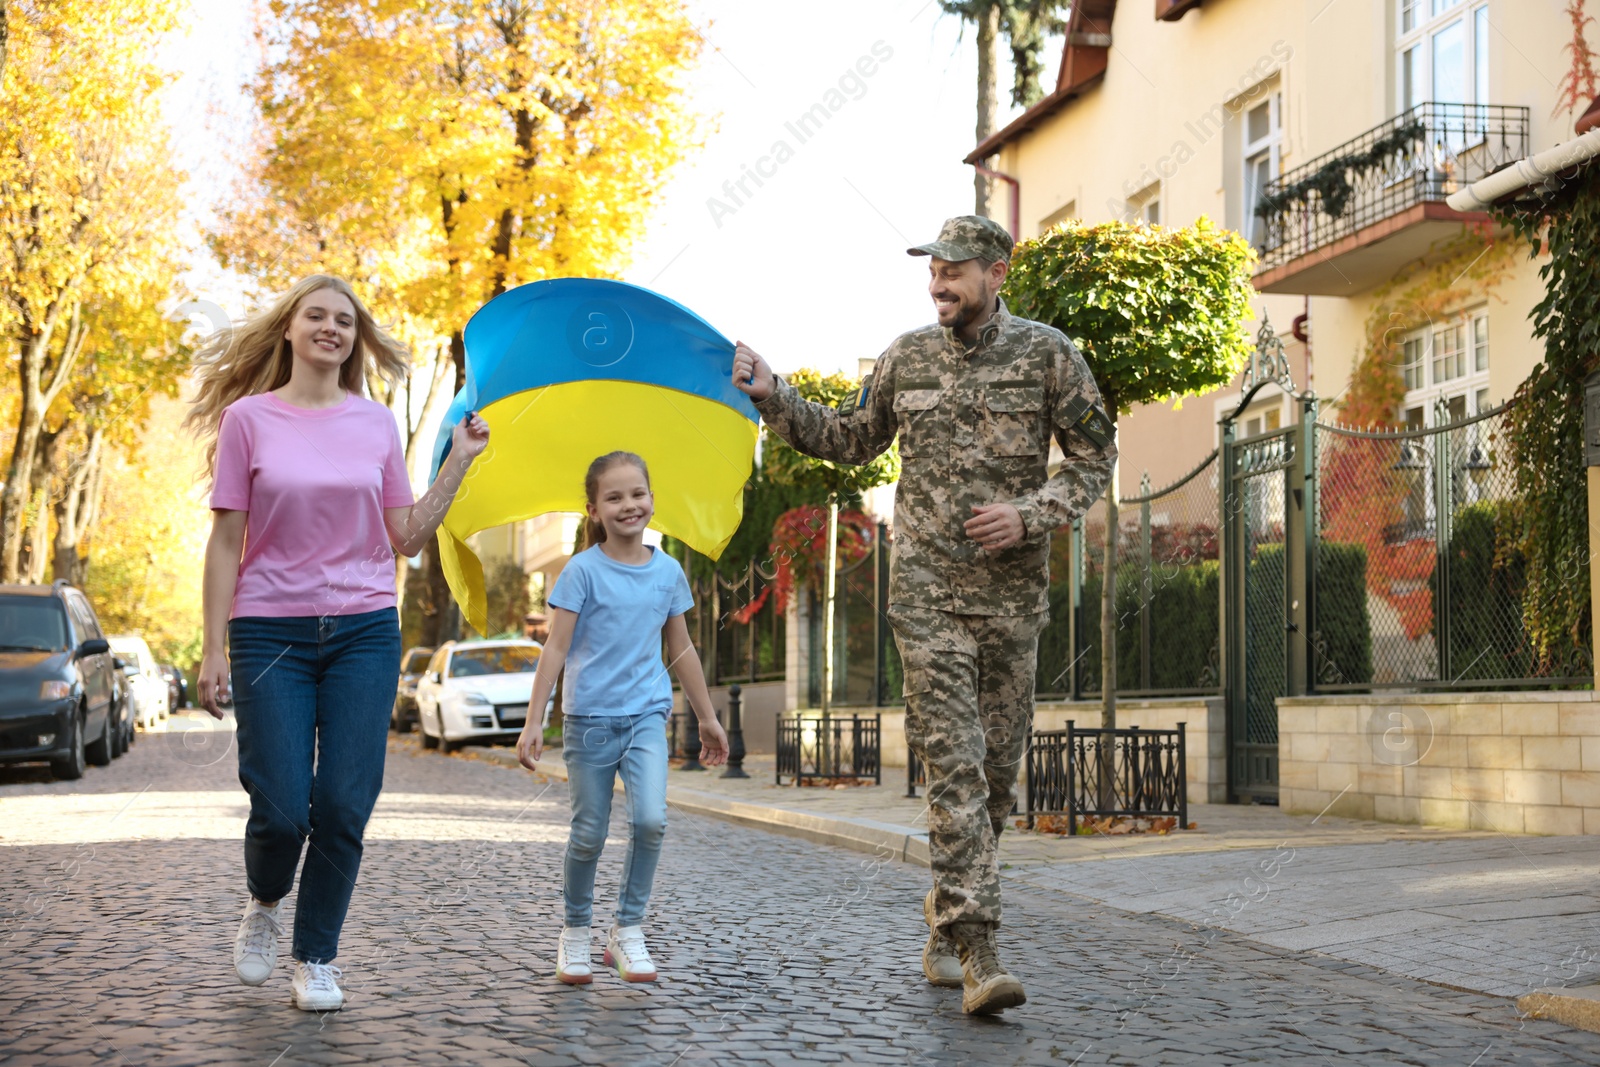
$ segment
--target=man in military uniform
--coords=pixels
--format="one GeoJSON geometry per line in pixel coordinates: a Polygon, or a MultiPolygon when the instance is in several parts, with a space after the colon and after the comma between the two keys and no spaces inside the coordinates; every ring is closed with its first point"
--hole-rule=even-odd
{"type": "Polygon", "coordinates": [[[947,220],[935,242],[908,249],[910,255],[931,257],[929,290],[939,323],[904,334],[889,346],[853,401],[840,410],[805,401],[745,344],[737,346],[732,382],[752,398],[769,427],[800,452],[836,463],[866,464],[898,438],[903,468],[896,498],[888,615],[903,661],[907,740],[926,768],[930,856],[935,885],[923,904],[930,935],[923,957],[925,975],[934,985],[962,986],[964,1011],[983,1015],[1026,1002],[1024,989],[998,962],[994,937],[1001,915],[997,841],[1015,802],[1018,773],[1031,727],[1038,637],[1046,622],[1050,534],[1088,509],[1107,483],[1116,451],[1098,387],[1070,339],[1052,327],[1012,316],[997,296],[1008,268],[1013,239],[989,218],[966,216],[947,220]],[[1064,462],[1053,477],[1046,470],[1052,437],[1064,450],[1064,462]]]}

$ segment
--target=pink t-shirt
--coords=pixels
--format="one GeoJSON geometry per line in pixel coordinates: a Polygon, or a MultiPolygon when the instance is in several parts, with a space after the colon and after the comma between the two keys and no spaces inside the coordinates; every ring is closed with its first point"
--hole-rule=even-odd
{"type": "Polygon", "coordinates": [[[248,511],[245,544],[230,618],[348,615],[395,607],[395,558],[384,522],[383,509],[412,505],[413,498],[393,413],[382,404],[351,394],[332,408],[313,410],[292,406],[269,392],[243,397],[224,410],[219,430],[211,508],[248,511]]]}

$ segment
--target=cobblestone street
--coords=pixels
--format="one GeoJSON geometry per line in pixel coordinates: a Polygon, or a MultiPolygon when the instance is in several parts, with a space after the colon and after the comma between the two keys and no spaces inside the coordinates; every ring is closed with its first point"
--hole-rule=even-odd
{"type": "MultiPolygon", "coordinates": [[[[129,755],[75,783],[53,783],[36,768],[0,769],[4,966],[0,976],[0,1064],[641,1064],[850,1062],[896,1064],[1125,1063],[1600,1064],[1600,1036],[1518,1017],[1512,1001],[1398,977],[1326,956],[1270,947],[1218,929],[1123,912],[1058,890],[1009,883],[1002,953],[1028,987],[1030,1004],[992,1020],[964,1018],[958,992],[929,987],[920,974],[922,869],[674,811],[648,929],[663,981],[632,987],[603,972],[591,987],[565,988],[552,977],[566,811],[565,785],[481,760],[424,753],[411,741],[392,741],[385,792],[369,830],[363,869],[341,950],[347,1008],[320,1018],[290,1006],[288,964],[264,988],[241,987],[231,971],[230,944],[243,901],[241,839],[245,809],[227,729],[194,729],[144,735],[129,755]]],[[[614,847],[602,861],[596,924],[608,921],[622,850],[614,847]]]]}

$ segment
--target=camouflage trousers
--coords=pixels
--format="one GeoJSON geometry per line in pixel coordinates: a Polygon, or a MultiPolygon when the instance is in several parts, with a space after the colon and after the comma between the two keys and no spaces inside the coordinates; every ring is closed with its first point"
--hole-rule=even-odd
{"type": "Polygon", "coordinates": [[[1021,616],[965,615],[896,603],[888,612],[903,663],[907,742],[924,766],[927,784],[929,851],[935,886],[935,916],[940,927],[959,921],[1000,922],[1001,909],[997,843],[1017,798],[1017,783],[1031,730],[1038,638],[1047,621],[1047,613],[1021,616]]]}

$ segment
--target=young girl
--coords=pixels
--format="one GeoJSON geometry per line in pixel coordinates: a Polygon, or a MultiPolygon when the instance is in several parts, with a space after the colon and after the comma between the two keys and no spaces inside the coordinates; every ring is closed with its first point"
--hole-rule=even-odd
{"type": "Polygon", "coordinates": [[[282,926],[279,903],[301,874],[294,919],[292,999],[302,1010],[331,1011],[344,1003],[333,961],[362,856],[364,829],[382,785],[389,713],[396,689],[401,648],[395,596],[395,555],[414,556],[432,536],[473,460],[487,445],[489,427],[473,415],[454,429],[449,459],[432,488],[414,505],[394,416],[386,407],[361,395],[369,373],[398,378],[410,367],[407,351],[378,325],[342,279],[319,275],[307,278],[236,330],[213,337],[197,354],[198,393],[188,422],[210,439],[213,527],[205,554],[200,702],[216,718],[233,687],[241,782],[251,799],[244,846],[248,900],[234,944],[234,968],[244,985],[263,985],[275,967],[282,926]]]}
{"type": "Polygon", "coordinates": [[[717,721],[683,615],[694,604],[682,567],[667,554],[643,544],[643,535],[654,511],[646,462],[631,452],[613,452],[595,459],[586,474],[587,548],[568,561],[547,599],[555,615],[536,675],[527,720],[517,745],[518,759],[532,770],[543,751],[542,711],[558,676],[565,665],[563,757],[568,769],[572,816],[564,869],[564,926],[559,939],[557,977],[567,984],[590,984],[591,922],[596,866],[607,836],[615,776],[620,769],[626,792],[631,830],[614,924],[607,937],[604,959],[625,981],[648,982],[658,977],[641,930],[665,831],[667,754],[666,721],[673,701],[668,669],[674,670],[700,724],[703,764],[716,765],[727,761],[727,738],[717,721]],[[664,635],[668,660],[664,666],[660,649],[664,635]]]}

